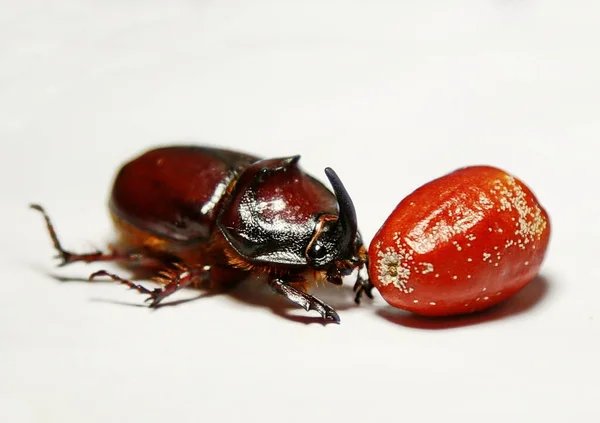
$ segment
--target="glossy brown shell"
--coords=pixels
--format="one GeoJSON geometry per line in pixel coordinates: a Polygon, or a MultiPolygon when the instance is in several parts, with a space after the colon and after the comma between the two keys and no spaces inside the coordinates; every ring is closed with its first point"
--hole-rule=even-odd
{"type": "Polygon", "coordinates": [[[115,179],[110,201],[110,210],[115,217],[133,226],[163,238],[184,242],[195,242],[208,239],[213,231],[221,204],[228,190],[239,174],[251,164],[257,161],[257,157],[227,150],[194,146],[175,146],[155,149],[147,152],[123,166],[115,179]]]}
{"type": "Polygon", "coordinates": [[[335,195],[321,183],[305,173],[298,165],[299,155],[285,158],[262,160],[250,166],[239,178],[231,195],[226,201],[218,221],[219,227],[229,243],[240,255],[250,262],[307,266],[306,249],[315,235],[319,220],[324,216],[331,216],[329,221],[332,225],[337,221],[338,207],[335,195]]]}

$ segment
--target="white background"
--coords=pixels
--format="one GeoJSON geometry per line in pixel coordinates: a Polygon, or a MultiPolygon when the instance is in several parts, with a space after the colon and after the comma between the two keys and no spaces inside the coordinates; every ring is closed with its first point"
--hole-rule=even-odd
{"type": "MultiPolygon", "coordinates": [[[[0,7],[0,227],[0,422],[255,422],[437,421],[488,422],[600,422],[600,359],[598,147],[600,136],[600,4],[596,1],[523,0],[349,1],[7,1],[0,7]],[[322,325],[316,315],[294,310],[264,287],[243,286],[229,294],[211,296],[154,311],[142,307],[143,297],[113,283],[60,282],[60,277],[84,278],[103,264],[54,268],[51,245],[40,216],[26,208],[32,200],[46,205],[66,246],[78,250],[104,245],[112,235],[106,204],[113,174],[124,161],[153,146],[173,142],[207,143],[269,156],[301,154],[303,167],[323,179],[323,167],[335,167],[355,200],[363,236],[369,241],[396,204],[419,185],[463,165],[490,164],[506,169],[530,185],[552,217],[553,237],[541,277],[504,305],[477,316],[442,320],[420,319],[387,306],[380,297],[358,308],[353,305],[350,287],[318,290],[319,296],[339,309],[342,325],[322,325]]],[[[199,294],[188,290],[175,298],[193,298],[199,294]]]]}

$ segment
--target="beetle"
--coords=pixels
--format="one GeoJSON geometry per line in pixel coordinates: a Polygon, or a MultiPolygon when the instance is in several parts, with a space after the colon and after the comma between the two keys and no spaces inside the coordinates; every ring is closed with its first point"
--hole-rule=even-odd
{"type": "Polygon", "coordinates": [[[78,262],[116,261],[154,272],[153,279],[164,286],[152,290],[104,270],[93,273],[89,279],[105,276],[147,295],[151,307],[156,307],[165,298],[182,288],[190,286],[223,284],[243,279],[252,274],[264,274],[272,290],[308,311],[315,310],[325,319],[339,323],[340,317],[333,308],[306,292],[310,284],[322,280],[340,286],[343,278],[356,270],[355,299],[358,303],[363,292],[372,299],[370,282],[361,276],[361,271],[367,264],[367,252],[358,229],[354,204],[337,174],[329,167],[324,170],[334,192],[299,167],[300,156],[266,159],[226,149],[186,145],[162,147],[148,151],[124,165],[115,178],[109,203],[109,208],[118,239],[108,252],[97,251],[81,254],[70,252],[62,247],[49,216],[40,205],[32,204],[32,208],[41,212],[62,265],[78,262]]]}

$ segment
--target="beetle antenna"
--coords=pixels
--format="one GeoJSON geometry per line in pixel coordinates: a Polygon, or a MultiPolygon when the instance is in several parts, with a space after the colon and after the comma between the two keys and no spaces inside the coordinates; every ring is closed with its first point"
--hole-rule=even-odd
{"type": "Polygon", "coordinates": [[[351,252],[353,244],[357,234],[357,219],[354,205],[349,195],[340,179],[334,170],[329,167],[325,168],[325,173],[333,188],[338,202],[339,210],[339,219],[338,223],[342,229],[341,246],[351,252]]]}

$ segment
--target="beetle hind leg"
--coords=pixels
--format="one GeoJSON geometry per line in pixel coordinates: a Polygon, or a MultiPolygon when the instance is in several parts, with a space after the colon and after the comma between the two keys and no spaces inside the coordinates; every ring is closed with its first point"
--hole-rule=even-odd
{"type": "Polygon", "coordinates": [[[147,257],[143,254],[132,252],[119,251],[112,249],[107,253],[100,251],[95,251],[87,253],[75,253],[65,250],[62,246],[50,217],[42,206],[38,204],[31,204],[30,208],[35,210],[41,213],[45,221],[47,229],[57,254],[56,258],[60,259],[59,266],[64,266],[76,262],[84,262],[88,263],[100,261],[118,261],[134,263],[140,262],[145,259],[151,259],[151,257],[147,257]]]}
{"type": "Polygon", "coordinates": [[[303,308],[307,311],[314,310],[318,312],[324,319],[332,321],[336,323],[340,323],[340,318],[337,312],[333,308],[317,298],[298,289],[278,278],[274,278],[269,281],[269,284],[272,290],[303,308]]]}
{"type": "Polygon", "coordinates": [[[153,308],[158,306],[161,301],[172,294],[181,289],[193,285],[197,285],[208,280],[210,270],[210,266],[196,267],[190,268],[176,263],[173,268],[160,271],[158,276],[153,279],[157,282],[164,283],[163,287],[150,290],[141,285],[122,278],[112,273],[102,270],[96,272],[89,276],[91,280],[99,276],[106,276],[115,281],[123,284],[139,292],[139,293],[148,295],[146,302],[150,301],[149,306],[153,308]]]}
{"type": "Polygon", "coordinates": [[[153,291],[148,289],[141,285],[128,280],[121,277],[113,273],[111,273],[105,270],[101,270],[93,273],[88,277],[90,281],[100,276],[106,276],[115,281],[123,284],[129,287],[129,288],[137,290],[139,293],[144,294],[152,295],[153,291]]]}

